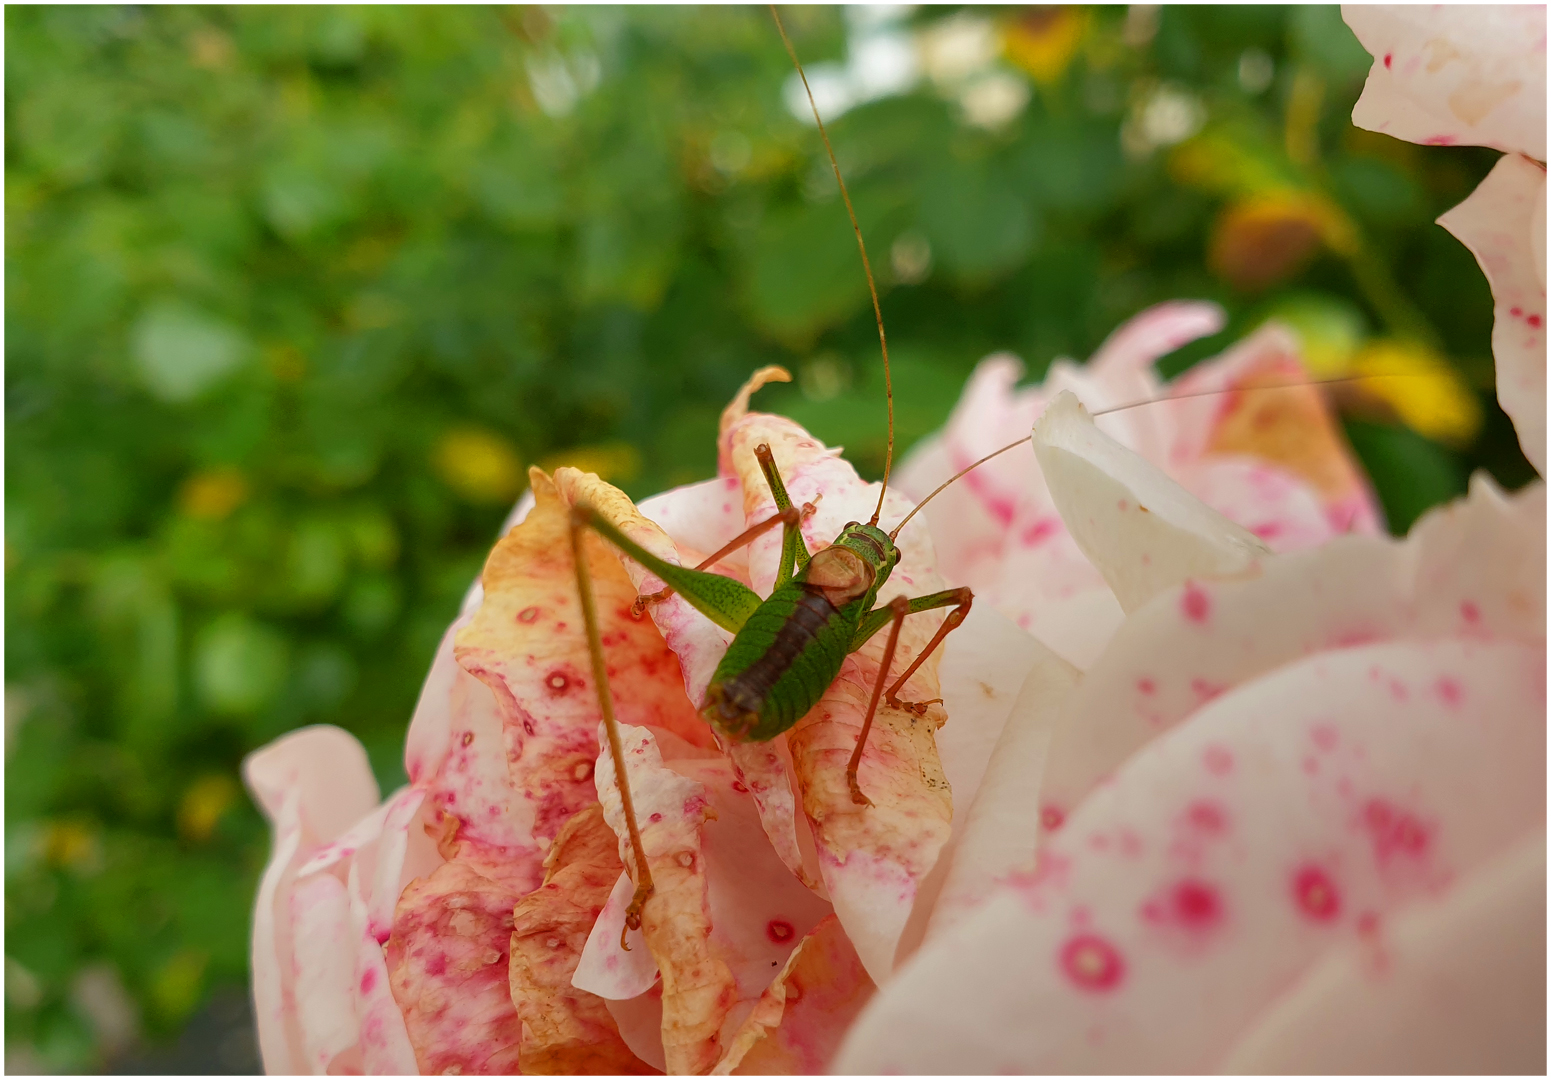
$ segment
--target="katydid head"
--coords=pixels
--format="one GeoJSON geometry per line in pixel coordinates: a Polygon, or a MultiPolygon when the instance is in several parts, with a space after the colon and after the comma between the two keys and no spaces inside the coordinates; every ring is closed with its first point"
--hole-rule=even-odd
{"type": "Polygon", "coordinates": [[[887,534],[873,524],[849,522],[832,544],[814,554],[808,565],[798,577],[806,583],[820,587],[835,606],[840,607],[870,593],[874,594],[887,580],[900,558],[900,553],[887,534]]]}

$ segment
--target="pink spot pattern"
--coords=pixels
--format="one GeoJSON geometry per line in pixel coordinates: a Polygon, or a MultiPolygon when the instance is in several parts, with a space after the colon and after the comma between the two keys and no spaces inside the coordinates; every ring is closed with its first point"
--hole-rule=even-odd
{"type": "Polygon", "coordinates": [[[1118,989],[1125,976],[1125,961],[1119,950],[1103,937],[1093,933],[1079,933],[1069,938],[1061,948],[1059,956],[1060,967],[1072,985],[1085,992],[1105,993],[1118,989]]]}

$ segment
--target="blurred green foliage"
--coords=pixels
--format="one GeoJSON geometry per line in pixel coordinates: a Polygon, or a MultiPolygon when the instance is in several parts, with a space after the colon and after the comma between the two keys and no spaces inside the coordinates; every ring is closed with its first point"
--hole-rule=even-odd
{"type": "MultiPolygon", "coordinates": [[[[169,1038],[220,984],[245,984],[248,917],[268,834],[238,785],[241,756],[298,724],[337,722],[363,739],[385,790],[402,782],[401,738],[430,655],[532,463],[589,462],[638,496],[712,473],[717,412],[755,366],[784,362],[799,382],[764,395],[877,472],[884,434],[876,333],[850,229],[815,131],[788,110],[789,62],[763,8],[615,9],[9,7],[6,11],[6,1042],[12,1067],[92,1069],[144,1038],[169,1038]]],[[[1466,195],[1494,161],[1492,152],[1417,147],[1354,130],[1348,118],[1370,62],[1332,8],[1249,7],[962,12],[926,9],[893,21],[817,8],[789,10],[795,43],[816,74],[852,62],[884,31],[938,53],[914,88],[856,104],[830,127],[877,270],[894,357],[902,445],[940,425],[974,362],[995,349],[1018,352],[1036,375],[1056,355],[1086,356],[1120,321],[1160,299],[1211,297],[1231,312],[1230,329],[1165,361],[1176,372],[1278,312],[1341,360],[1377,337],[1447,356],[1487,417],[1473,438],[1442,446],[1369,409],[1349,426],[1397,531],[1484,465],[1515,486],[1529,474],[1491,393],[1490,294],[1470,255],[1431,220],[1466,195]],[[952,66],[978,32],[993,54],[952,66]]]]}

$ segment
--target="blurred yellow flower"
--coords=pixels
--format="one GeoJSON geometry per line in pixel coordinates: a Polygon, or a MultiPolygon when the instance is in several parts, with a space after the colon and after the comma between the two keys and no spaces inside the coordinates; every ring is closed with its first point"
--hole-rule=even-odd
{"type": "Polygon", "coordinates": [[[1393,378],[1365,378],[1360,385],[1363,392],[1389,405],[1402,421],[1418,433],[1441,442],[1458,445],[1468,443],[1480,426],[1482,419],[1479,401],[1445,359],[1418,343],[1399,340],[1377,340],[1367,344],[1351,359],[1351,373],[1358,376],[1393,375],[1393,378]]]}
{"type": "Polygon", "coordinates": [[[92,872],[101,867],[101,854],[98,830],[91,824],[80,820],[71,819],[50,822],[43,839],[43,851],[46,861],[55,867],[82,872],[92,872]]]}
{"type": "Polygon", "coordinates": [[[171,957],[154,975],[149,989],[152,1002],[165,1020],[175,1022],[184,1018],[198,1005],[203,987],[207,957],[197,950],[182,950],[171,957]]]}
{"type": "Polygon", "coordinates": [[[224,815],[237,801],[238,788],[234,780],[226,774],[212,773],[196,779],[184,793],[177,810],[177,825],[179,834],[186,840],[197,843],[208,839],[224,815]]]}
{"type": "Polygon", "coordinates": [[[1040,84],[1052,84],[1062,77],[1081,44],[1088,20],[1087,11],[1074,7],[1034,7],[1006,26],[1003,32],[1003,48],[1008,60],[1028,73],[1040,84]]]}
{"type": "Polygon", "coordinates": [[[191,517],[209,520],[221,520],[247,500],[249,490],[246,480],[238,470],[228,467],[217,467],[198,472],[186,480],[179,494],[179,505],[182,512],[191,517]]]}
{"type": "Polygon", "coordinates": [[[526,479],[519,454],[511,442],[499,435],[483,429],[460,427],[448,431],[438,442],[433,452],[432,463],[437,475],[455,491],[472,503],[510,502],[525,485],[526,479]]]}

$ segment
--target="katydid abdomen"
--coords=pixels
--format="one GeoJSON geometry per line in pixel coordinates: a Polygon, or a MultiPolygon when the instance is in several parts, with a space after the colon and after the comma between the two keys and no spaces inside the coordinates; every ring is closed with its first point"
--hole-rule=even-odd
{"type": "Polygon", "coordinates": [[[735,741],[766,741],[789,729],[816,704],[835,680],[854,637],[865,606],[865,597],[836,608],[823,587],[794,579],[778,587],[748,619],[722,659],[708,687],[701,714],[719,733],[735,741]]]}

